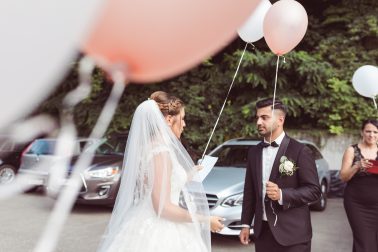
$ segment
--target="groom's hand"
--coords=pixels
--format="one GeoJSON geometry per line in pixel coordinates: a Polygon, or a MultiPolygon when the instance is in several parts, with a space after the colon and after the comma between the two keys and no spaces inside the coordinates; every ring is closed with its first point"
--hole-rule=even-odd
{"type": "Polygon", "coordinates": [[[250,235],[250,228],[246,227],[243,227],[241,230],[239,237],[240,238],[240,242],[244,245],[248,245],[250,241],[249,237],[250,235]]]}
{"type": "Polygon", "coordinates": [[[277,184],[276,184],[272,182],[268,181],[266,185],[266,193],[269,198],[274,201],[279,201],[281,197],[281,194],[280,189],[277,184]]]}

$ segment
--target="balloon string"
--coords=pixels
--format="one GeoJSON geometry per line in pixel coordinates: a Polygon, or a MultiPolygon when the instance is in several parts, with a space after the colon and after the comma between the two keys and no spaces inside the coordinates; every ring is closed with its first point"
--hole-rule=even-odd
{"type": "MultiPolygon", "coordinates": [[[[86,150],[85,155],[81,154],[73,169],[71,176],[66,183],[67,186],[63,188],[59,196],[42,235],[33,251],[36,252],[51,252],[54,250],[61,232],[79,192],[82,185],[81,174],[91,164],[96,148],[89,148],[88,142],[84,148],[86,150]]],[[[124,75],[116,69],[112,73],[112,77],[114,81],[114,85],[109,96],[89,137],[91,139],[101,139],[111,121],[112,117],[115,112],[120,99],[127,84],[125,81],[124,75]]]]}
{"type": "MultiPolygon", "coordinates": [[[[71,147],[76,136],[76,130],[73,119],[73,113],[74,107],[89,95],[91,90],[91,74],[94,68],[94,63],[89,57],[85,57],[80,60],[79,65],[80,81],[78,87],[71,91],[64,97],[60,116],[61,118],[61,126],[57,140],[57,144],[55,147],[54,155],[62,157],[59,162],[50,167],[50,172],[48,182],[48,186],[52,185],[57,186],[66,172],[64,165],[71,159],[73,149],[71,147]]],[[[39,115],[27,120],[12,127],[11,134],[17,136],[16,140],[20,142],[26,142],[38,137],[43,133],[48,133],[56,129],[56,124],[53,119],[45,115],[39,115]],[[23,133],[27,131],[29,133],[23,133]]],[[[37,180],[40,178],[36,175],[28,175],[18,174],[14,182],[0,187],[0,200],[9,198],[33,187],[30,181],[37,180]]],[[[36,171],[46,169],[45,164],[41,163],[32,167],[33,171],[36,171]]]]}
{"type": "MultiPolygon", "coordinates": [[[[246,43],[243,52],[241,56],[236,70],[232,81],[225,99],[222,106],[219,114],[215,124],[213,128],[211,133],[204,151],[202,155],[202,161],[204,157],[208,148],[210,142],[217,126],[220,118],[225,106],[232,88],[238,72],[247,47],[249,43],[246,43]]],[[[255,46],[252,43],[253,47],[255,46]]]]}
{"type": "Polygon", "coordinates": [[[91,91],[91,74],[95,68],[95,64],[93,60],[87,56],[81,59],[79,63],[79,77],[80,79],[79,86],[75,89],[69,92],[65,97],[63,101],[63,106],[64,110],[68,110],[72,113],[73,108],[84,99],[89,96],[89,95],[91,91]]]}
{"type": "MultiPolygon", "coordinates": [[[[277,82],[278,74],[279,60],[280,56],[278,54],[277,59],[276,66],[275,81],[274,86],[273,101],[272,108],[272,112],[271,116],[273,120],[274,118],[273,119],[274,115],[275,105],[276,96],[277,82]]],[[[270,136],[269,143],[273,142],[272,141],[272,136],[273,124],[270,129],[270,136]]]]}
{"type": "Polygon", "coordinates": [[[77,132],[74,120],[74,107],[90,95],[92,85],[91,82],[92,73],[95,67],[95,64],[93,60],[87,56],[85,56],[80,60],[78,69],[80,81],[78,86],[64,97],[63,102],[63,107],[61,111],[61,128],[57,139],[57,143],[55,147],[54,155],[62,158],[60,160],[50,167],[49,177],[47,183],[47,187],[50,188],[52,193],[57,193],[65,179],[68,168],[75,150],[75,141],[77,137],[77,132]]]}

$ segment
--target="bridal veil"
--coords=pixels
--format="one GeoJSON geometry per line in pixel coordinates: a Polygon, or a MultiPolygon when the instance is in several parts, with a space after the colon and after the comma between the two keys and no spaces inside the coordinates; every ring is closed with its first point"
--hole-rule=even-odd
{"type": "MultiPolygon", "coordinates": [[[[187,241],[191,242],[200,242],[204,244],[208,251],[211,251],[210,238],[209,209],[206,197],[201,183],[190,180],[195,172],[195,165],[180,141],[173,133],[154,100],[148,100],[141,103],[137,108],[134,114],[126,146],[119,191],[108,226],[97,250],[101,252],[108,251],[115,238],[121,231],[125,234],[136,232],[136,230],[123,230],[131,220],[138,217],[139,212],[138,207],[142,207],[149,202],[153,203],[156,218],[164,218],[173,222],[193,225],[198,235],[198,241],[187,241]],[[173,209],[168,209],[168,205],[172,204],[171,189],[171,183],[175,183],[171,178],[172,171],[177,165],[185,170],[187,179],[180,189],[180,196],[173,209]]],[[[188,239],[183,232],[182,239],[188,239]]],[[[144,238],[148,240],[148,235],[144,238]]]]}

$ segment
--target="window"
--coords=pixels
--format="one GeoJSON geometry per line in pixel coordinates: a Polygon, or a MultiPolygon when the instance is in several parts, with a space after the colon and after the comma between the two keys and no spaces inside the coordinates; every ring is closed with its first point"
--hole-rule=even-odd
{"type": "Polygon", "coordinates": [[[222,167],[235,167],[246,168],[247,166],[247,158],[249,146],[245,145],[229,145],[227,146],[222,146],[219,150],[215,152],[215,153],[211,155],[219,158],[215,166],[222,167]]]}
{"type": "Polygon", "coordinates": [[[86,139],[82,140],[79,140],[77,144],[76,145],[78,149],[76,155],[80,155],[80,153],[85,152],[95,151],[95,153],[101,153],[99,154],[103,153],[97,149],[101,148],[99,146],[103,144],[105,140],[103,139],[86,139]]]}
{"type": "Polygon", "coordinates": [[[126,139],[125,141],[121,141],[116,144],[115,148],[115,152],[119,153],[123,153],[125,152],[126,144],[126,139]]]}
{"type": "Polygon", "coordinates": [[[51,155],[54,154],[55,147],[56,143],[55,141],[41,140],[36,140],[31,146],[31,147],[27,152],[27,154],[47,155],[51,155]]]}
{"type": "MultiPolygon", "coordinates": [[[[33,142],[33,143],[27,152],[27,154],[44,155],[54,155],[55,152],[57,147],[58,141],[59,140],[51,139],[39,139],[33,142]]],[[[80,153],[96,149],[96,153],[98,146],[104,141],[102,140],[76,140],[73,147],[72,154],[75,155],[80,155],[80,153]]],[[[62,147],[67,149],[61,150],[65,153],[71,153],[69,147],[63,143],[62,147]]]]}
{"type": "Polygon", "coordinates": [[[96,154],[113,154],[114,152],[114,148],[110,145],[106,143],[105,143],[101,145],[96,149],[96,154]]]}
{"type": "Polygon", "coordinates": [[[114,145],[114,152],[122,154],[124,154],[126,146],[127,140],[127,136],[123,135],[121,136],[116,136],[110,139],[109,138],[109,142],[113,147],[114,145]]]}

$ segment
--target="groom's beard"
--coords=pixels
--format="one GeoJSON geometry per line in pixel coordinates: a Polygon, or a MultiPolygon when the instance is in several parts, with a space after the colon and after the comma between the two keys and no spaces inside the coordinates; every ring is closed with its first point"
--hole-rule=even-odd
{"type": "Polygon", "coordinates": [[[278,126],[274,125],[271,126],[273,127],[263,127],[265,126],[258,127],[258,131],[260,136],[264,137],[265,139],[269,139],[272,134],[277,130],[278,126]]]}

